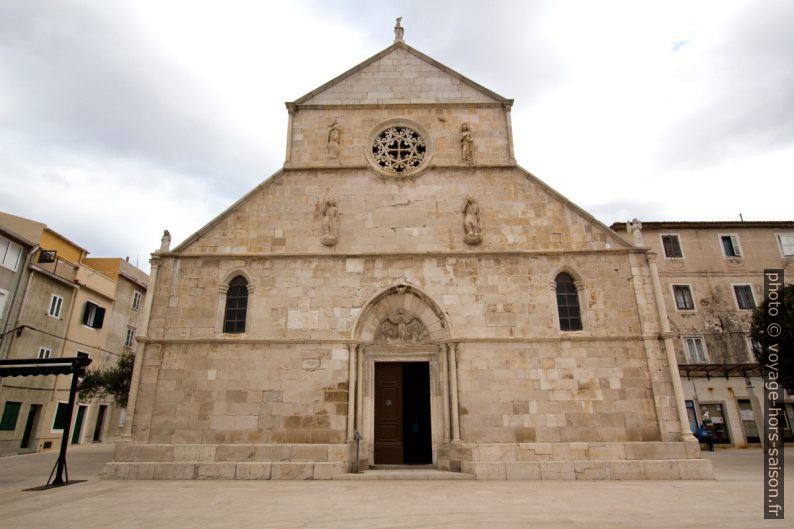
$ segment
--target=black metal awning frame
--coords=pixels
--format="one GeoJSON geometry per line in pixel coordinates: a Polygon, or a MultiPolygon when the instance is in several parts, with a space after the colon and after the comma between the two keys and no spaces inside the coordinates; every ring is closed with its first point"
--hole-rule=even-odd
{"type": "Polygon", "coordinates": [[[679,364],[679,374],[688,378],[705,378],[709,379],[713,376],[723,376],[727,379],[732,376],[741,376],[745,378],[752,376],[761,376],[761,366],[757,363],[736,363],[726,364],[679,364]]]}
{"type": "Polygon", "coordinates": [[[44,488],[69,484],[66,462],[66,453],[75,403],[79,377],[84,376],[87,367],[93,361],[84,353],[78,353],[77,357],[38,359],[14,359],[0,360],[0,378],[20,376],[34,376],[72,374],[67,411],[66,423],[63,430],[62,439],[58,458],[44,488]],[[56,478],[50,483],[54,473],[56,478]]]}

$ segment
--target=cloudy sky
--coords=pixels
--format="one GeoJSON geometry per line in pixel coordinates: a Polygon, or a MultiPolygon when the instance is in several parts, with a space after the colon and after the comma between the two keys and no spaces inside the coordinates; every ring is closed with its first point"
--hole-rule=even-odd
{"type": "Polygon", "coordinates": [[[398,1],[298,2],[166,0],[0,0],[0,210],[38,220],[89,249],[93,256],[127,256],[148,270],[148,254],[158,246],[163,228],[169,228],[177,244],[283,165],[287,117],[284,102],[294,100],[391,44],[395,16],[403,16],[407,43],[505,97],[514,98],[513,123],[517,162],[607,224],[635,217],[645,220],[739,220],[794,219],[794,31],[794,2],[785,0],[711,1],[398,1]]]}

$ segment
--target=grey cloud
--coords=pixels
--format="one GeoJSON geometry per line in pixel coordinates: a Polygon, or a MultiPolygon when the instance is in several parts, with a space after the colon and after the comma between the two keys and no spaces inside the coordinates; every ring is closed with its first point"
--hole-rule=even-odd
{"type": "Polygon", "coordinates": [[[50,151],[80,152],[86,155],[138,158],[202,179],[247,180],[267,165],[261,153],[249,152],[239,138],[222,120],[222,113],[189,77],[157,54],[119,9],[123,6],[111,3],[92,4],[90,8],[71,2],[16,2],[4,6],[0,19],[0,59],[4,65],[0,71],[5,99],[12,102],[11,109],[2,115],[2,126],[50,151]]]}
{"type": "MultiPolygon", "coordinates": [[[[725,41],[721,42],[699,61],[700,71],[684,73],[700,83],[707,96],[708,103],[694,112],[668,132],[659,151],[660,163],[667,167],[700,167],[749,154],[768,151],[794,144],[794,34],[791,30],[791,22],[794,18],[794,3],[788,2],[764,3],[765,9],[758,9],[753,2],[726,30],[725,41]]],[[[697,53],[696,47],[705,45],[696,36],[687,47],[677,53],[697,53]]]]}
{"type": "Polygon", "coordinates": [[[636,218],[647,221],[669,220],[669,213],[664,205],[656,202],[619,200],[602,203],[591,203],[577,204],[582,207],[589,213],[606,225],[610,225],[615,222],[624,222],[636,218]]]}
{"type": "Polygon", "coordinates": [[[461,0],[454,3],[411,0],[396,4],[390,9],[384,9],[382,4],[360,1],[341,2],[347,9],[339,9],[339,3],[313,2],[315,11],[321,11],[328,19],[335,19],[354,26],[363,31],[374,49],[383,49],[392,43],[392,29],[396,16],[403,16],[406,43],[503,96],[526,103],[533,100],[546,90],[550,90],[566,76],[566,71],[548,44],[542,21],[548,4],[524,1],[505,1],[494,3],[471,0],[461,0]]]}

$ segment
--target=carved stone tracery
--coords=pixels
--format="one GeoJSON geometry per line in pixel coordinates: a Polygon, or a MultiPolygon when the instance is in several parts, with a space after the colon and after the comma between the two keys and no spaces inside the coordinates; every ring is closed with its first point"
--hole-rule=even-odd
{"type": "Polygon", "coordinates": [[[416,345],[429,343],[430,339],[429,333],[423,322],[415,315],[403,309],[397,309],[382,320],[378,326],[374,338],[374,343],[379,344],[385,344],[416,345]]]}
{"type": "Polygon", "coordinates": [[[375,137],[372,147],[372,156],[374,161],[381,170],[396,176],[407,175],[417,170],[424,160],[427,152],[427,148],[424,138],[416,131],[406,126],[388,127],[375,137]]]}

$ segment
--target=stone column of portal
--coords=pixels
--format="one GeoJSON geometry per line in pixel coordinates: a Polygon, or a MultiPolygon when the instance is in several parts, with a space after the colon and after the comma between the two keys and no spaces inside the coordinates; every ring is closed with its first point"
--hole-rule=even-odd
{"type": "Polygon", "coordinates": [[[449,378],[449,374],[447,358],[449,345],[443,343],[439,345],[440,358],[440,362],[443,402],[443,432],[444,442],[447,443],[450,441],[450,411],[449,378]]]}
{"type": "Polygon", "coordinates": [[[362,408],[363,404],[363,380],[364,376],[363,367],[363,350],[359,347],[357,351],[357,369],[355,403],[356,401],[356,409],[354,415],[356,421],[355,428],[363,437],[364,433],[362,430],[363,412],[362,408]]]}
{"type": "Polygon", "coordinates": [[[459,413],[457,365],[456,356],[458,343],[450,343],[448,347],[448,358],[450,385],[450,409],[452,442],[460,442],[459,413]]]}
{"type": "Polygon", "coordinates": [[[348,343],[349,355],[348,397],[347,439],[350,443],[354,440],[355,424],[355,414],[356,416],[355,404],[357,379],[357,344],[348,343]]]}
{"type": "Polygon", "coordinates": [[[661,322],[662,334],[672,382],[680,424],[680,441],[694,441],[694,437],[691,433],[684,400],[684,396],[672,339],[672,335],[666,310],[662,296],[662,290],[658,274],[657,266],[654,260],[655,255],[651,251],[647,254],[647,260],[650,269],[654,294],[656,299],[657,309],[661,322]]]}
{"type": "Polygon", "coordinates": [[[160,261],[160,257],[154,254],[150,260],[150,272],[143,312],[141,315],[141,325],[138,336],[141,340],[138,342],[142,345],[136,352],[131,380],[127,406],[127,413],[124,426],[120,436],[121,442],[132,442],[132,428],[134,413],[141,374],[143,359],[145,352],[148,329],[160,261]]]}

